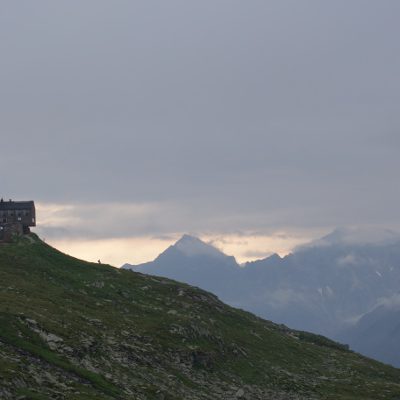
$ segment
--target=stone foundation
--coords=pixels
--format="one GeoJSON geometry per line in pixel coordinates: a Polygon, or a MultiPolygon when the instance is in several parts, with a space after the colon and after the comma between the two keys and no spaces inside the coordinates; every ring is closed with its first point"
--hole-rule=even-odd
{"type": "Polygon", "coordinates": [[[4,224],[0,225],[0,242],[11,242],[14,235],[23,235],[25,230],[22,224],[4,224]]]}

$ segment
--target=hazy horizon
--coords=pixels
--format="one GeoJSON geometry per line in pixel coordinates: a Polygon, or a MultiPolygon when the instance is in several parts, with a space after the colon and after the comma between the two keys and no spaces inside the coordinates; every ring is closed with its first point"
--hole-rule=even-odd
{"type": "Polygon", "coordinates": [[[398,172],[400,168],[400,82],[399,1],[343,0],[332,2],[283,0],[242,2],[238,0],[158,1],[97,0],[58,2],[40,0],[4,3],[0,15],[1,88],[0,113],[3,149],[0,165],[2,173],[0,196],[21,200],[34,199],[38,207],[38,226],[36,230],[46,241],[75,256],[117,264],[150,260],[186,231],[215,242],[223,250],[236,256],[240,262],[276,252],[283,254],[298,245],[318,238],[341,226],[370,227],[400,229],[398,172]]]}

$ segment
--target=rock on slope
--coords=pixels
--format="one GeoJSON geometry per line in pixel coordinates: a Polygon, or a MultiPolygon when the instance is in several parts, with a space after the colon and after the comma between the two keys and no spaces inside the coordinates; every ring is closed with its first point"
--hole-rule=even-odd
{"type": "Polygon", "coordinates": [[[32,235],[14,243],[0,246],[0,399],[15,399],[225,399],[394,399],[400,397],[400,371],[362,357],[323,337],[287,329],[225,305],[211,294],[181,283],[81,261],[65,255],[50,247],[32,235]]]}

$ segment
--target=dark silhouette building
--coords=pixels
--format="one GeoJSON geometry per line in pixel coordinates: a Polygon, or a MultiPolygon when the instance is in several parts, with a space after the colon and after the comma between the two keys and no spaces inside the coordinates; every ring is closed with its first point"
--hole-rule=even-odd
{"type": "Polygon", "coordinates": [[[30,233],[30,227],[36,226],[36,214],[34,201],[5,201],[1,198],[0,203],[0,241],[10,241],[13,235],[20,235],[30,233]]]}

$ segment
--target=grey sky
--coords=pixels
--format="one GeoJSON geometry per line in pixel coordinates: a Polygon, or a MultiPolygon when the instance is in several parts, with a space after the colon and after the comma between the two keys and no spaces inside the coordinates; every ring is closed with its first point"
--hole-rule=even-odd
{"type": "MultiPolygon", "coordinates": [[[[134,214],[119,212],[117,225],[108,217],[85,233],[100,236],[107,224],[110,236],[152,234],[185,231],[269,231],[281,228],[331,227],[348,224],[383,224],[399,226],[400,114],[400,4],[399,0],[271,1],[200,0],[136,1],[131,0],[29,1],[1,1],[0,14],[0,130],[2,146],[0,194],[17,198],[32,198],[43,203],[98,203],[157,204],[157,211],[134,214]]],[[[83,207],[80,212],[85,219],[89,211],[83,207]]]]}

